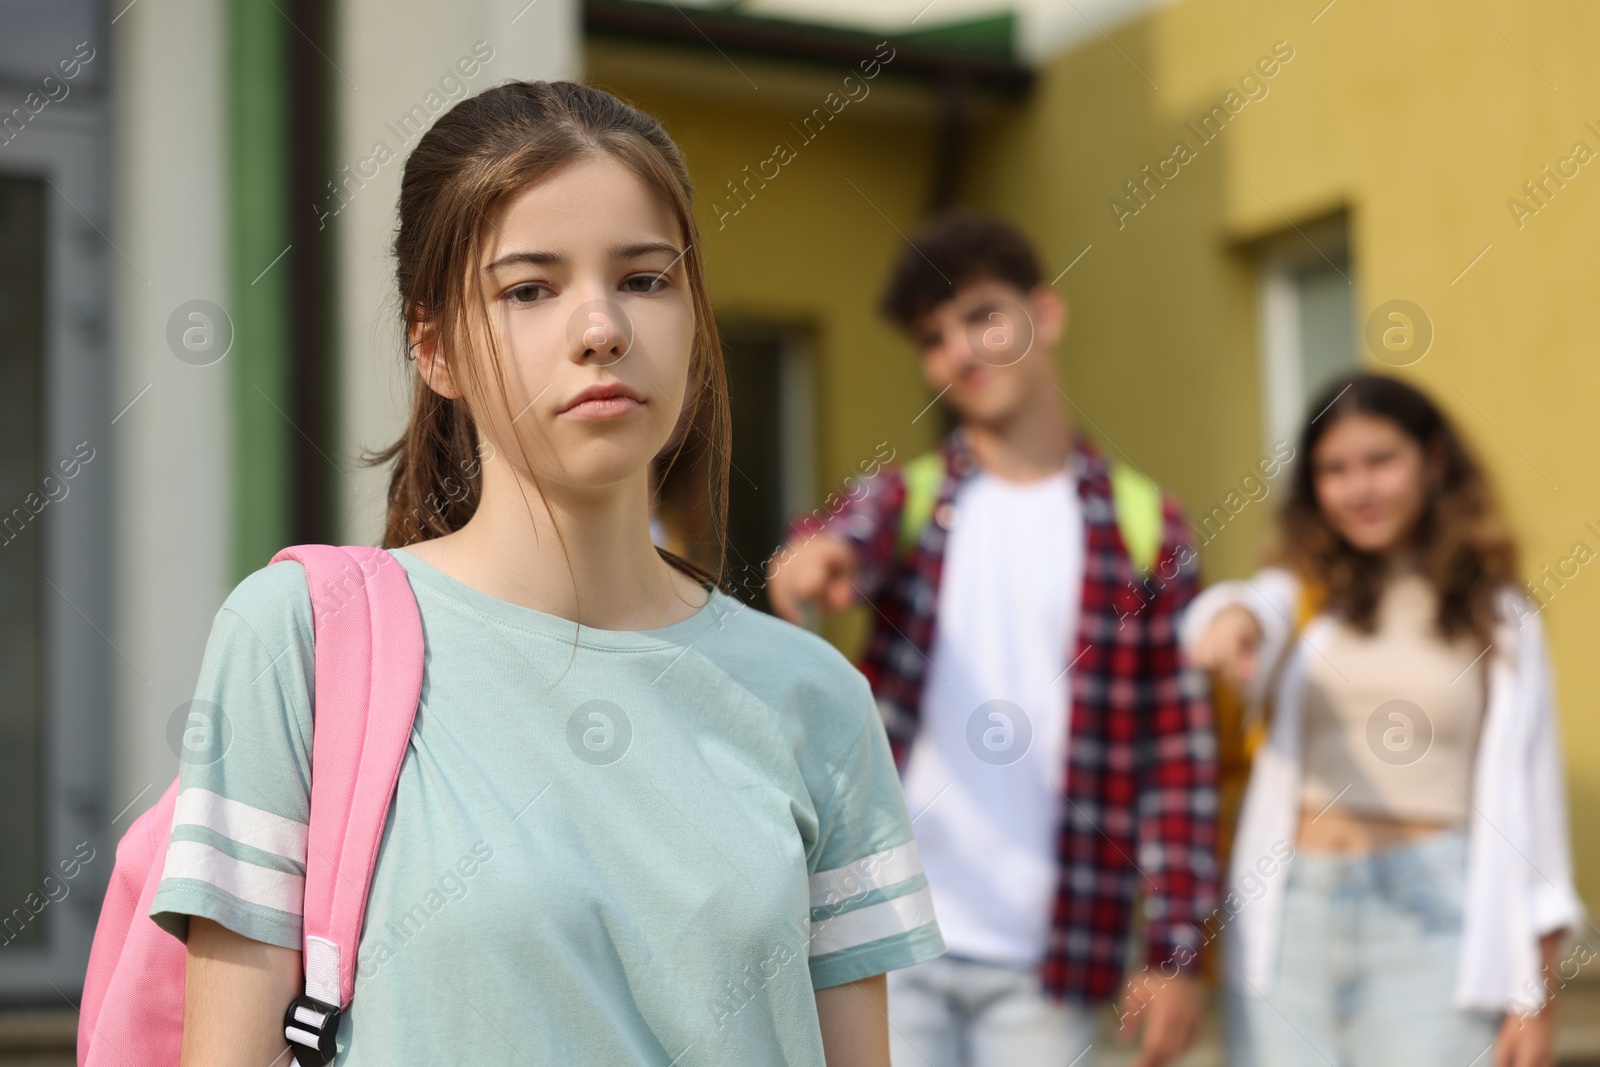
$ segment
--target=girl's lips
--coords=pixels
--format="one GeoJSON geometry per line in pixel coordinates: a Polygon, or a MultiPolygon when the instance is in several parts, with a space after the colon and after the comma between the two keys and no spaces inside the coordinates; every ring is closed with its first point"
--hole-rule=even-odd
{"type": "Polygon", "coordinates": [[[640,402],[624,396],[614,396],[583,401],[565,410],[562,415],[585,420],[600,420],[618,417],[643,406],[640,402]]]}

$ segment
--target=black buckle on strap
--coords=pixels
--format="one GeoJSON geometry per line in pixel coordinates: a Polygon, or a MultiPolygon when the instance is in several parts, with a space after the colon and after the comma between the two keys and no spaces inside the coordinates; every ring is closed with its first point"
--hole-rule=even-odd
{"type": "Polygon", "coordinates": [[[340,1008],[302,994],[290,1002],[284,1018],[285,1037],[293,1049],[295,1062],[300,1067],[323,1067],[332,1062],[336,1053],[335,1039],[341,1014],[340,1008]]]}

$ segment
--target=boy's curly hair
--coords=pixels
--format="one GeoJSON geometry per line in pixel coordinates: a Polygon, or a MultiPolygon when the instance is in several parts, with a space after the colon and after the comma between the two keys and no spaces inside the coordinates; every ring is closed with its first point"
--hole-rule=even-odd
{"type": "Polygon", "coordinates": [[[1041,271],[1031,242],[1019,229],[995,217],[967,210],[946,212],[912,232],[891,272],[880,301],[880,310],[888,319],[907,329],[954,295],[960,287],[975,281],[994,280],[1010,283],[1026,293],[1041,281],[1041,271]]]}

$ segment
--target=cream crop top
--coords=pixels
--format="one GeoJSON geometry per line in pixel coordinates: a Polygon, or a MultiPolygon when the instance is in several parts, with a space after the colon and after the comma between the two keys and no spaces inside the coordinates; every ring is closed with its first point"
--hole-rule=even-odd
{"type": "Polygon", "coordinates": [[[1423,822],[1458,823],[1467,819],[1471,775],[1487,696],[1484,648],[1470,633],[1446,642],[1436,627],[1437,594],[1421,574],[1406,570],[1390,581],[1379,604],[1376,632],[1364,635],[1341,621],[1324,647],[1307,654],[1303,714],[1305,752],[1301,806],[1315,814],[1330,806],[1353,814],[1423,822]]]}

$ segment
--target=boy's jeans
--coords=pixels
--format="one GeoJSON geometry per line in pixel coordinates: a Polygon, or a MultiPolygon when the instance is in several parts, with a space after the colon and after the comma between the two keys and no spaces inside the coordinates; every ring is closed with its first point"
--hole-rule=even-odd
{"type": "Polygon", "coordinates": [[[891,1067],[1091,1067],[1094,1057],[1085,1054],[1096,1038],[1096,1016],[1088,1009],[1052,1001],[1042,990],[1036,968],[1009,967],[946,955],[888,974],[891,1067]]]}
{"type": "Polygon", "coordinates": [[[1291,862],[1285,892],[1279,968],[1276,984],[1262,999],[1231,992],[1227,995],[1230,1065],[1238,1067],[1489,1067],[1499,1020],[1494,1014],[1459,1010],[1451,1004],[1459,949],[1465,879],[1466,835],[1452,829],[1371,854],[1345,856],[1299,851],[1291,862]]]}

